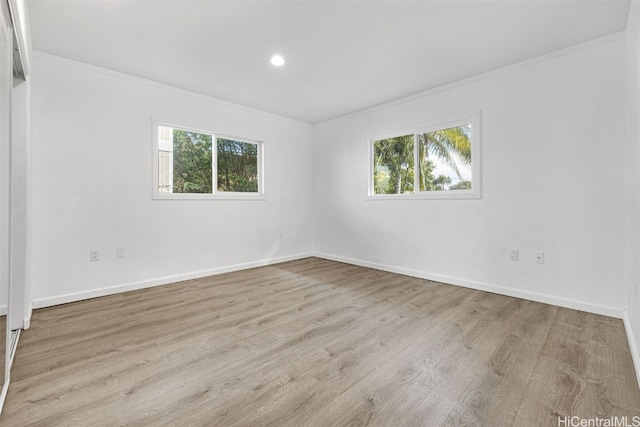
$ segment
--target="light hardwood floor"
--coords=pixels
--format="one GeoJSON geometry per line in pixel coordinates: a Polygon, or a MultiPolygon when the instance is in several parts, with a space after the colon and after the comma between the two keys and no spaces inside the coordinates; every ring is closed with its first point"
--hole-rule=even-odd
{"type": "Polygon", "coordinates": [[[623,326],[621,320],[315,258],[306,259],[38,310],[34,313],[31,328],[23,333],[12,372],[12,382],[0,426],[354,426],[439,426],[443,425],[496,426],[558,426],[558,416],[579,416],[585,419],[640,416],[640,395],[623,326]]]}

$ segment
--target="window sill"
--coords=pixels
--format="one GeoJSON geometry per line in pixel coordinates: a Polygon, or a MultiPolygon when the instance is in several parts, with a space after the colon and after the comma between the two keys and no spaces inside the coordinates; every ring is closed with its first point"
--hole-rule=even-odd
{"type": "Polygon", "coordinates": [[[171,193],[154,193],[152,199],[155,200],[200,200],[237,201],[266,201],[267,199],[264,195],[254,194],[233,193],[225,194],[205,194],[195,193],[191,194],[185,193],[179,193],[175,194],[171,193]]]}
{"type": "Polygon", "coordinates": [[[399,194],[377,195],[370,195],[365,198],[366,201],[388,201],[411,200],[449,200],[472,199],[480,199],[481,197],[479,193],[470,191],[463,191],[460,190],[456,191],[435,191],[426,193],[410,194],[399,194]]]}

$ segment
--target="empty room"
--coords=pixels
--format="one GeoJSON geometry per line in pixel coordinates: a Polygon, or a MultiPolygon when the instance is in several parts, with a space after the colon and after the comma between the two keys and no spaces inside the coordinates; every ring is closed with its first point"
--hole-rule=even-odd
{"type": "Polygon", "coordinates": [[[0,318],[1,426],[640,426],[640,0],[257,1],[125,0],[0,0],[0,318]]]}

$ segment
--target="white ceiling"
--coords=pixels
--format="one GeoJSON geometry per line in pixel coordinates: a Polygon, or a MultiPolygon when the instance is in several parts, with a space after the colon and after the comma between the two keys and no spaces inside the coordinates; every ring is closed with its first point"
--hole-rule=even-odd
{"type": "Polygon", "coordinates": [[[630,0],[561,0],[381,1],[160,1],[32,0],[28,2],[34,49],[141,77],[311,123],[316,123],[610,34],[625,29],[630,0]],[[273,68],[268,59],[275,53],[281,53],[288,62],[283,68],[273,68]]]}

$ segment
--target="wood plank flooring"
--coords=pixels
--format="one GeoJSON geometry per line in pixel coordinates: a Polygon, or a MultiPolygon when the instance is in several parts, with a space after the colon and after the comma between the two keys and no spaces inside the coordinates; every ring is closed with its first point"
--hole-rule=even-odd
{"type": "Polygon", "coordinates": [[[577,416],[585,419],[640,416],[640,395],[623,326],[621,320],[315,258],[306,259],[38,310],[33,315],[31,328],[22,334],[12,373],[12,381],[0,425],[7,426],[510,426],[558,426],[558,417],[577,416]]]}

